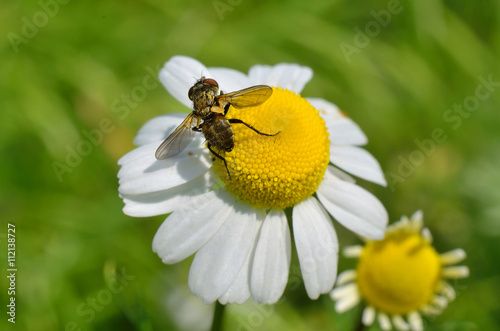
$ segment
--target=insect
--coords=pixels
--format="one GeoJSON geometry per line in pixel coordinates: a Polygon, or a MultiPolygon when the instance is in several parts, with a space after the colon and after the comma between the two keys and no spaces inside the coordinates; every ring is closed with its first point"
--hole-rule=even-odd
{"type": "Polygon", "coordinates": [[[189,99],[193,101],[193,110],[186,118],[162,143],[156,151],[155,155],[158,160],[165,159],[175,156],[185,149],[188,144],[194,137],[194,132],[202,132],[206,139],[208,148],[213,155],[223,161],[230,179],[231,178],[225,158],[218,153],[221,151],[230,152],[234,147],[234,133],[231,124],[243,124],[260,135],[269,136],[274,136],[280,133],[270,134],[261,132],[249,124],[239,119],[228,119],[225,117],[230,107],[241,108],[257,106],[265,102],[271,96],[273,91],[271,87],[266,85],[260,85],[254,86],[237,91],[225,94],[221,90],[219,95],[219,88],[218,83],[213,79],[202,77],[189,89],[188,95],[189,99]]]}

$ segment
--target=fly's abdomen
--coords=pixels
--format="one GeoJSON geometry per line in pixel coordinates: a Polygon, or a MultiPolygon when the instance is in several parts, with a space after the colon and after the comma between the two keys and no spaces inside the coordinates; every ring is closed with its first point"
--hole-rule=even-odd
{"type": "Polygon", "coordinates": [[[212,120],[204,122],[203,133],[208,142],[213,146],[220,150],[228,152],[232,150],[234,146],[234,136],[232,128],[230,124],[224,116],[217,116],[212,120]]]}

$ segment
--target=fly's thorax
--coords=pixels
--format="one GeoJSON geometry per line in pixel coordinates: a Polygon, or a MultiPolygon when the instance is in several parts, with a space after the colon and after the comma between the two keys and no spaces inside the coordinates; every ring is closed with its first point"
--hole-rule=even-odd
{"type": "Polygon", "coordinates": [[[216,88],[208,87],[202,87],[194,90],[193,95],[192,94],[194,109],[196,110],[200,110],[206,107],[210,107],[216,103],[216,98],[218,91],[216,88]]]}
{"type": "Polygon", "coordinates": [[[202,119],[204,120],[208,120],[210,117],[212,113],[211,111],[211,107],[209,106],[201,108],[196,108],[194,109],[194,113],[202,119]]]}

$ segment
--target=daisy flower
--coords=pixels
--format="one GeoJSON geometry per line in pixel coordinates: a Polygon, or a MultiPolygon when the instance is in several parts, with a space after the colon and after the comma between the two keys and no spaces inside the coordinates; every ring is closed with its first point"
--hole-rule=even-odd
{"type": "Polygon", "coordinates": [[[256,302],[272,304],[279,300],[287,284],[291,254],[291,235],[284,209],[293,207],[292,226],[295,243],[305,287],[310,298],[314,299],[332,289],[336,278],[338,255],[338,242],[330,215],[347,228],[364,237],[378,239],[383,237],[388,218],[383,205],[370,193],[357,185],[342,169],[368,181],[386,185],[380,166],[373,156],[359,146],[367,142],[366,137],[357,125],[334,105],[322,99],[312,98],[305,99],[298,95],[313,75],[310,68],[292,64],[280,64],[273,66],[256,65],[251,68],[248,75],[232,69],[206,67],[195,59],[176,55],[168,61],[160,71],[160,80],[171,95],[184,105],[183,113],[163,115],[150,120],[140,130],[134,141],[139,147],[119,159],[119,192],[125,204],[124,211],[129,216],[144,217],[171,213],[157,231],[153,241],[153,249],[166,264],[176,263],[195,253],[188,277],[188,285],[192,293],[206,302],[242,303],[252,296],[256,302]],[[187,92],[201,74],[217,81],[221,91],[230,92],[263,83],[273,88],[272,96],[259,106],[240,109],[230,108],[226,118],[239,118],[262,132],[279,133],[275,136],[261,136],[243,125],[233,124],[236,145],[231,152],[220,152],[227,162],[230,178],[223,162],[210,154],[201,132],[179,155],[163,160],[155,159],[155,151],[165,138],[181,123],[193,106],[187,92]]]}
{"type": "Polygon", "coordinates": [[[423,227],[423,215],[422,211],[417,211],[410,219],[405,216],[399,221],[388,227],[385,238],[377,241],[368,240],[365,246],[347,246],[343,253],[348,257],[355,257],[359,258],[356,270],[347,270],[338,275],[336,287],[330,294],[332,299],[336,300],[335,309],[341,313],[355,306],[363,299],[367,305],[363,312],[362,323],[367,326],[372,325],[377,317],[381,330],[391,330],[393,325],[396,330],[423,330],[423,323],[421,315],[439,315],[449,302],[455,298],[455,291],[445,279],[457,279],[466,277],[470,274],[467,266],[450,266],[463,260],[467,256],[461,248],[439,255],[432,246],[432,237],[429,230],[423,227]]]}

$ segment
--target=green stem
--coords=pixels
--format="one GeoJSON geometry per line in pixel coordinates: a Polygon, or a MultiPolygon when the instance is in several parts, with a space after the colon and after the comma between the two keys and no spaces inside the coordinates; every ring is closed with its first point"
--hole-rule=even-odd
{"type": "Polygon", "coordinates": [[[209,330],[214,331],[221,331],[222,329],[222,320],[225,307],[226,306],[221,304],[217,301],[216,301],[213,319],[211,329],[209,330]]]}
{"type": "Polygon", "coordinates": [[[362,331],[364,330],[366,326],[363,324],[361,320],[360,320],[355,330],[356,331],[362,331]]]}

